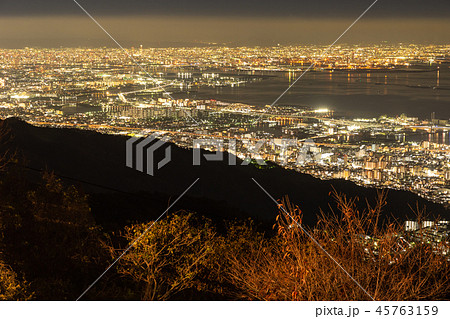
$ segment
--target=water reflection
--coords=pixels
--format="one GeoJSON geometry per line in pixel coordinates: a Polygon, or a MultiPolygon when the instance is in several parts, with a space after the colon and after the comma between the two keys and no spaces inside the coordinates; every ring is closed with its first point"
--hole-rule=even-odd
{"type": "Polygon", "coordinates": [[[427,133],[420,133],[400,134],[396,134],[395,139],[399,142],[417,142],[428,141],[431,143],[450,145],[450,132],[440,131],[441,132],[427,133]]]}

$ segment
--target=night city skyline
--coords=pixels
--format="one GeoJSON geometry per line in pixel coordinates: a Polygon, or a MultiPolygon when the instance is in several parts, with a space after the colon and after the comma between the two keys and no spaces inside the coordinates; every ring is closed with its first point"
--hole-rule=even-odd
{"type": "Polygon", "coordinates": [[[33,318],[43,309],[49,319],[91,317],[124,319],[145,316],[180,319],[241,318],[271,319],[287,317],[316,318],[450,318],[450,0],[191,0],[16,0],[0,1],[0,313],[6,318],[33,318]],[[44,303],[5,303],[1,301],[41,301],[83,301],[79,303],[44,303]],[[155,303],[146,301],[189,301],[180,303],[155,303]],[[286,303],[261,303],[252,301],[290,301],[286,303]]]}

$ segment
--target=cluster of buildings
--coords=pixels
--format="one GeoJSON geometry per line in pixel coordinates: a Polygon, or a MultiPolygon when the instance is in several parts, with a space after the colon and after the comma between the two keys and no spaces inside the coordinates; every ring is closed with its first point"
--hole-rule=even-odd
{"type": "Polygon", "coordinates": [[[284,105],[260,106],[196,98],[196,89],[203,87],[235,86],[260,79],[256,71],[302,71],[315,62],[315,70],[399,69],[442,64],[448,62],[450,46],[384,45],[359,46],[341,45],[325,53],[326,46],[316,46],[164,48],[132,48],[129,52],[133,60],[118,49],[44,49],[0,50],[0,117],[16,116],[36,125],[90,129],[110,134],[141,135],[156,132],[168,135],[178,145],[191,148],[195,140],[202,139],[224,140],[219,149],[228,151],[243,159],[250,158],[275,162],[287,168],[310,174],[322,179],[348,179],[360,185],[407,190],[447,206],[450,202],[450,154],[449,137],[450,127],[448,119],[440,119],[433,113],[428,121],[406,116],[359,119],[337,117],[332,110],[284,105]],[[234,146],[229,149],[230,140],[234,146]]]}
{"type": "Polygon", "coordinates": [[[143,86],[156,87],[170,84],[172,88],[184,87],[191,90],[203,86],[237,86],[255,79],[252,72],[264,70],[269,71],[302,71],[314,63],[313,71],[323,69],[340,70],[408,68],[421,65],[436,65],[449,62],[448,53],[450,49],[448,45],[419,46],[412,45],[375,45],[367,46],[345,45],[336,46],[327,52],[327,46],[226,47],[174,48],[132,48],[127,56],[121,49],[89,49],[83,48],[65,49],[40,49],[28,48],[17,50],[0,49],[0,99],[10,99],[20,101],[40,97],[43,102],[56,103],[60,98],[81,100],[87,94],[100,94],[115,93],[114,88],[143,86]]]}
{"type": "Polygon", "coordinates": [[[431,245],[436,253],[448,256],[448,260],[450,260],[450,252],[448,248],[449,247],[450,233],[449,220],[441,220],[439,221],[406,221],[404,230],[403,235],[404,240],[410,244],[408,245],[413,245],[417,243],[425,243],[431,245]]]}

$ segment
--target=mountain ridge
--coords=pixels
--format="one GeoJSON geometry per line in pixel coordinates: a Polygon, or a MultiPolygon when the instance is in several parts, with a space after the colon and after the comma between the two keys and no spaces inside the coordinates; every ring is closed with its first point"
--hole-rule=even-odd
{"type": "MultiPolygon", "coordinates": [[[[377,189],[358,186],[350,181],[340,180],[321,180],[312,176],[279,167],[261,170],[251,165],[245,166],[240,165],[232,166],[227,165],[227,155],[222,162],[202,162],[200,166],[192,166],[192,150],[184,149],[171,143],[172,158],[171,162],[150,176],[125,166],[127,136],[108,135],[92,131],[62,128],[35,127],[16,118],[8,118],[0,123],[10,132],[10,139],[0,147],[0,151],[15,150],[27,161],[26,166],[36,171],[43,170],[50,170],[70,183],[79,185],[90,195],[93,214],[100,224],[126,224],[133,220],[143,221],[156,218],[190,185],[199,177],[199,182],[172,208],[193,210],[218,220],[250,217],[268,225],[272,223],[277,213],[277,205],[254,183],[253,178],[276,199],[288,195],[291,202],[297,204],[304,213],[304,223],[310,225],[316,223],[316,214],[337,208],[330,194],[335,190],[349,197],[358,197],[357,206],[362,211],[366,205],[366,199],[373,204],[377,195],[377,189]]],[[[410,192],[393,190],[389,190],[387,197],[387,204],[384,210],[384,217],[393,216],[401,220],[414,217],[411,207],[425,207],[431,215],[449,219],[449,210],[441,205],[426,200],[410,192]]],[[[160,149],[155,154],[159,159],[164,156],[164,150],[160,149]]]]}

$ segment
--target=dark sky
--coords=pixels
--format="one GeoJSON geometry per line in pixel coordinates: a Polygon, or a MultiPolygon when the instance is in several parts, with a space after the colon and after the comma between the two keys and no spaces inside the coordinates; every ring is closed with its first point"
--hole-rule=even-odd
{"type": "MultiPolygon", "coordinates": [[[[314,43],[329,44],[375,0],[231,0],[225,1],[207,0],[78,0],[123,46],[143,45],[148,46],[192,45],[196,43],[215,42],[236,45],[307,44],[314,43]]],[[[115,46],[112,42],[81,10],[72,0],[0,0],[0,48],[32,46],[50,47],[69,46],[115,46]]],[[[377,43],[381,41],[427,43],[450,43],[450,0],[380,0],[367,14],[341,41],[349,43],[377,43]]]]}
{"type": "MultiPolygon", "coordinates": [[[[132,15],[136,14],[161,15],[211,15],[269,16],[336,17],[353,17],[375,0],[229,0],[225,1],[209,0],[78,0],[79,3],[94,14],[99,15],[132,15]]],[[[450,11],[450,1],[446,0],[380,0],[371,12],[371,15],[379,17],[449,17],[450,11]]],[[[1,15],[65,15],[80,14],[80,10],[72,0],[12,0],[8,1],[2,0],[0,4],[1,15]]]]}

